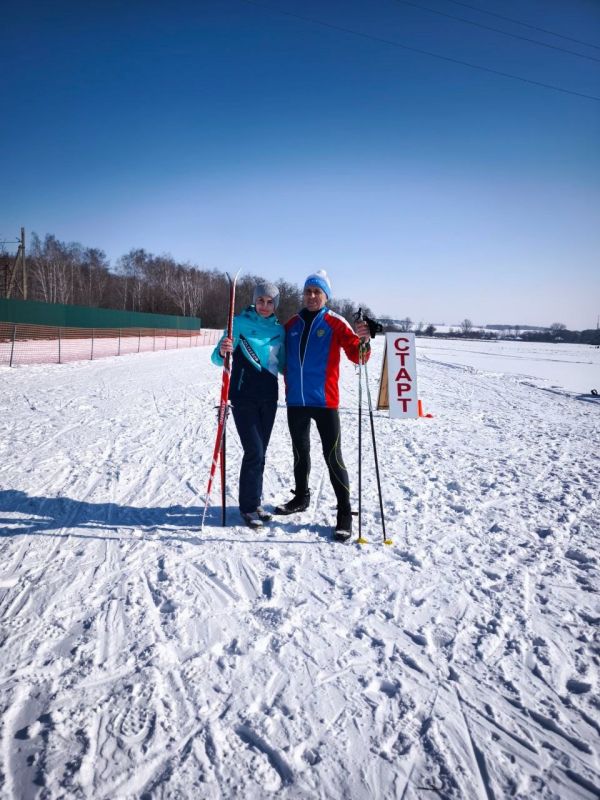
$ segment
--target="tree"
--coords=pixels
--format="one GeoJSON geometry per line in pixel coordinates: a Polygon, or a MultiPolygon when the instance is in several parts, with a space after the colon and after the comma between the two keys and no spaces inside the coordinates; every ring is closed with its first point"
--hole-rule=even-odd
{"type": "Polygon", "coordinates": [[[279,303],[277,311],[278,317],[283,324],[294,315],[301,307],[302,295],[298,286],[281,279],[275,282],[279,289],[279,303]]]}
{"type": "Polygon", "coordinates": [[[145,296],[148,283],[147,274],[151,256],[142,248],[129,250],[131,251],[119,259],[117,263],[117,272],[124,276],[122,300],[122,306],[124,310],[137,311],[143,310],[145,296]]]}
{"type": "Polygon", "coordinates": [[[426,336],[434,336],[434,335],[436,331],[436,327],[431,323],[426,327],[424,332],[426,336]]]}
{"type": "Polygon", "coordinates": [[[173,276],[170,282],[169,293],[177,307],[179,314],[186,316],[198,316],[202,303],[204,295],[204,288],[201,273],[196,269],[187,265],[180,265],[175,268],[173,276]]]}
{"type": "Polygon", "coordinates": [[[567,329],[567,327],[565,324],[558,322],[553,322],[550,327],[550,331],[555,335],[567,329]]]}
{"type": "Polygon", "coordinates": [[[31,299],[38,299],[50,303],[82,303],[99,302],[99,290],[103,289],[107,281],[108,267],[105,254],[101,250],[93,249],[84,249],[79,243],[63,243],[51,235],[46,235],[43,242],[36,233],[32,233],[32,242],[27,260],[31,286],[29,294],[31,299]],[[93,291],[94,279],[100,282],[93,291]]]}
{"type": "Polygon", "coordinates": [[[260,276],[245,273],[240,276],[237,282],[236,289],[236,310],[237,312],[253,303],[253,298],[254,290],[257,284],[266,282],[267,281],[260,276]]]}
{"type": "Polygon", "coordinates": [[[473,327],[473,324],[471,320],[467,318],[466,318],[460,323],[460,327],[463,335],[468,335],[471,331],[473,327]]]}
{"type": "MultiPolygon", "coordinates": [[[[30,298],[52,303],[65,303],[161,314],[179,314],[185,316],[200,316],[204,327],[220,328],[225,325],[229,291],[228,283],[223,273],[174,260],[169,254],[156,256],[140,248],[134,248],[120,258],[112,270],[103,250],[96,248],[87,248],[77,243],[62,242],[47,234],[43,240],[33,232],[27,256],[30,298]]],[[[302,307],[302,288],[279,278],[276,282],[280,293],[277,314],[281,322],[285,322],[302,307]]],[[[253,275],[242,275],[238,281],[236,310],[252,302],[254,287],[263,278],[253,275]]],[[[327,305],[352,323],[359,306],[352,300],[331,298],[327,305]]],[[[359,305],[365,315],[375,320],[374,312],[364,303],[359,305]]],[[[412,321],[406,317],[400,330],[412,330],[412,321]]]]}
{"type": "Polygon", "coordinates": [[[346,319],[351,325],[354,321],[354,317],[357,312],[357,306],[350,300],[346,298],[340,299],[333,298],[327,301],[327,306],[333,311],[346,319]]]}
{"type": "Polygon", "coordinates": [[[407,332],[412,331],[413,323],[410,317],[406,317],[406,318],[398,321],[398,329],[402,332],[407,332]]]}

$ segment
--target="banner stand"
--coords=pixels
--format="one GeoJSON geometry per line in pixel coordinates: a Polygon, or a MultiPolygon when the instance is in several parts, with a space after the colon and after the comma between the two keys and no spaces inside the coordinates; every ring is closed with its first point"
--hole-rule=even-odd
{"type": "Polygon", "coordinates": [[[389,410],[389,418],[402,419],[433,418],[432,414],[424,412],[422,401],[418,399],[417,386],[416,351],[415,333],[393,331],[385,333],[385,346],[381,372],[377,406],[377,410],[389,410]]]}

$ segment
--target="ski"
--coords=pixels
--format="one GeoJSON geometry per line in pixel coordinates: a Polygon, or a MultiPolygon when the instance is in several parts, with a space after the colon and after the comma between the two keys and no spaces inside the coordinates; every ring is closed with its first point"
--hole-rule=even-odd
{"type": "MultiPolygon", "coordinates": [[[[221,479],[222,525],[226,524],[225,481],[225,437],[226,425],[229,409],[229,404],[228,400],[231,374],[231,354],[226,352],[223,365],[220,401],[218,406],[217,431],[206,494],[205,504],[202,518],[201,529],[203,529],[206,515],[209,504],[213,481],[219,462],[220,466],[221,479]]],[[[227,325],[227,337],[232,338],[236,283],[239,274],[239,270],[233,278],[226,272],[229,283],[229,303],[227,325]]]]}

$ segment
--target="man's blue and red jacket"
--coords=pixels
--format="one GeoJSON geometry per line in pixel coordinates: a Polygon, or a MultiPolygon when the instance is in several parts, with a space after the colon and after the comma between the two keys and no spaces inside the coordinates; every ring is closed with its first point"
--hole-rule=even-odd
{"type": "MultiPolygon", "coordinates": [[[[359,338],[344,318],[325,307],[315,315],[305,309],[291,318],[285,325],[286,337],[286,367],[285,371],[286,399],[288,406],[301,406],[339,408],[339,390],[338,386],[340,355],[342,348],[352,363],[359,364],[359,338]]],[[[365,359],[369,358],[370,352],[368,348],[365,359]]]]}

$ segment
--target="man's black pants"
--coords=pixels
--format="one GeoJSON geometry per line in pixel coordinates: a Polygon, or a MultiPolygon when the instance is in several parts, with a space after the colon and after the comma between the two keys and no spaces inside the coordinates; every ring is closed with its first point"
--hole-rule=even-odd
{"type": "Polygon", "coordinates": [[[343,460],[341,448],[341,433],[338,409],[318,407],[301,407],[291,406],[287,408],[288,424],[293,446],[295,487],[297,496],[305,495],[309,489],[309,476],[311,467],[310,452],[310,430],[311,420],[315,421],[322,445],[325,459],[329,472],[330,479],[337,498],[338,510],[344,513],[351,513],[349,480],[348,473],[343,460]]]}

